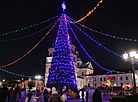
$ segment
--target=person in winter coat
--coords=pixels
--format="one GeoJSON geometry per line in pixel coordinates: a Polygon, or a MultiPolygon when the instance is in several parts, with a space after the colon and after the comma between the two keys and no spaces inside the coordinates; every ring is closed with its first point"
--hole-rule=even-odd
{"type": "Polygon", "coordinates": [[[10,102],[10,95],[11,89],[8,89],[8,102],[10,102]]]}
{"type": "Polygon", "coordinates": [[[102,98],[100,90],[97,88],[96,88],[93,95],[93,102],[102,102],[102,98]]]}
{"type": "Polygon", "coordinates": [[[21,96],[21,88],[19,88],[19,99],[21,96]]]}
{"type": "Polygon", "coordinates": [[[86,102],[88,102],[88,89],[86,92],[86,102]]]}
{"type": "Polygon", "coordinates": [[[3,86],[0,86],[0,100],[2,100],[2,98],[1,95],[2,97],[3,86]]]}
{"type": "Polygon", "coordinates": [[[84,90],[82,90],[82,102],[84,102],[84,90]]]}
{"type": "Polygon", "coordinates": [[[48,93],[47,89],[44,89],[43,98],[44,98],[44,102],[48,102],[48,93]]]}
{"type": "Polygon", "coordinates": [[[12,102],[15,101],[16,102],[17,96],[17,89],[15,88],[13,88],[13,95],[12,102]]]}
{"type": "Polygon", "coordinates": [[[53,87],[52,90],[52,94],[51,94],[49,102],[60,102],[60,96],[57,92],[55,87],[53,87]]]}
{"type": "Polygon", "coordinates": [[[5,84],[2,85],[3,87],[1,95],[1,101],[0,102],[6,102],[7,94],[8,89],[5,84]]]}
{"type": "Polygon", "coordinates": [[[11,88],[10,95],[10,99],[14,98],[13,97],[13,88],[11,88]]]}
{"type": "Polygon", "coordinates": [[[30,102],[31,101],[32,93],[29,89],[29,94],[27,95],[28,99],[28,102],[30,102]]]}
{"type": "Polygon", "coordinates": [[[60,96],[61,102],[65,102],[65,97],[64,93],[61,93],[61,98],[60,96]]]}

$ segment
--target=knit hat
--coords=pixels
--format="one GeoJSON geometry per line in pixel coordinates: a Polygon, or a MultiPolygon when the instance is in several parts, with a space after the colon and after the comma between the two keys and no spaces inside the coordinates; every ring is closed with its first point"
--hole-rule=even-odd
{"type": "Polygon", "coordinates": [[[52,87],[52,94],[57,94],[56,88],[54,87],[52,87]]]}

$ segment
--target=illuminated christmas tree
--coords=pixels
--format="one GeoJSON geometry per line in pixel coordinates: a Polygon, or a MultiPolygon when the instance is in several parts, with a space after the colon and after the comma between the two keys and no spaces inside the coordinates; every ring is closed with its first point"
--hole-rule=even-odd
{"type": "Polygon", "coordinates": [[[61,17],[59,27],[57,34],[56,40],[55,42],[55,46],[53,54],[52,62],[51,63],[51,67],[49,69],[49,74],[47,83],[47,87],[51,87],[55,86],[58,90],[60,86],[61,89],[65,86],[73,91],[78,91],[75,89],[77,89],[75,73],[73,61],[73,57],[72,55],[70,43],[70,39],[68,31],[67,23],[66,14],[62,14],[61,17]]]}

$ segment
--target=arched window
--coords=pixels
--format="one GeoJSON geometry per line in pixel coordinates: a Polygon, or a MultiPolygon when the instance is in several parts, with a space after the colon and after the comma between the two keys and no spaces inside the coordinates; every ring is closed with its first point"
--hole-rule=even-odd
{"type": "Polygon", "coordinates": [[[82,77],[84,74],[84,72],[82,72],[82,77]]]}

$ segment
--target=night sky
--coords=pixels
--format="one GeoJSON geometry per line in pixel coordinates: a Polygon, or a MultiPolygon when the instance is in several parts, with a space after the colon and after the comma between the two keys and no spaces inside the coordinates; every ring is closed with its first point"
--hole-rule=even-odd
{"type": "MultiPolygon", "coordinates": [[[[63,1],[61,0],[35,0],[31,1],[25,0],[17,0],[16,2],[6,1],[0,2],[0,62],[0,66],[6,65],[16,60],[21,57],[33,47],[48,31],[52,26],[47,26],[54,22],[57,18],[45,23],[22,31],[15,33],[8,34],[3,36],[1,34],[26,27],[43,21],[56,16],[61,15],[62,11],[61,5],[63,1]],[[48,27],[46,29],[40,32],[29,37],[25,37],[36,32],[44,28],[44,27],[48,27]],[[18,39],[22,37],[26,38],[18,39]],[[18,40],[10,40],[12,39],[16,39],[18,40]]],[[[83,24],[88,27],[101,32],[120,37],[132,39],[138,39],[138,0],[104,0],[102,4],[88,17],[84,20],[79,23],[83,24]]],[[[25,75],[44,75],[45,71],[45,64],[46,60],[45,59],[48,53],[48,48],[50,48],[55,40],[58,28],[58,24],[46,38],[30,53],[22,59],[16,63],[10,66],[3,68],[9,71],[25,75]]],[[[125,61],[121,58],[109,52],[92,41],[76,28],[71,23],[71,25],[79,40],[82,44],[86,50],[96,62],[100,64],[103,68],[112,69],[120,71],[127,71],[131,70],[131,64],[125,61]]],[[[116,53],[122,56],[123,53],[132,49],[138,49],[137,42],[132,42],[124,40],[107,37],[97,33],[88,30],[79,26],[86,33],[104,46],[116,53]]],[[[79,19],[86,15],[89,11],[93,9],[100,0],[65,0],[67,8],[65,12],[68,16],[75,20],[79,19]]],[[[80,56],[84,62],[91,61],[94,68],[94,74],[103,74],[107,72],[101,69],[93,63],[87,56],[81,48],[74,37],[69,30],[70,34],[71,42],[76,46],[80,56]]],[[[21,79],[21,77],[19,77],[5,73],[6,72],[0,72],[0,80],[8,78],[12,78],[21,79]]],[[[138,65],[135,65],[136,69],[138,68],[138,65]]]]}

